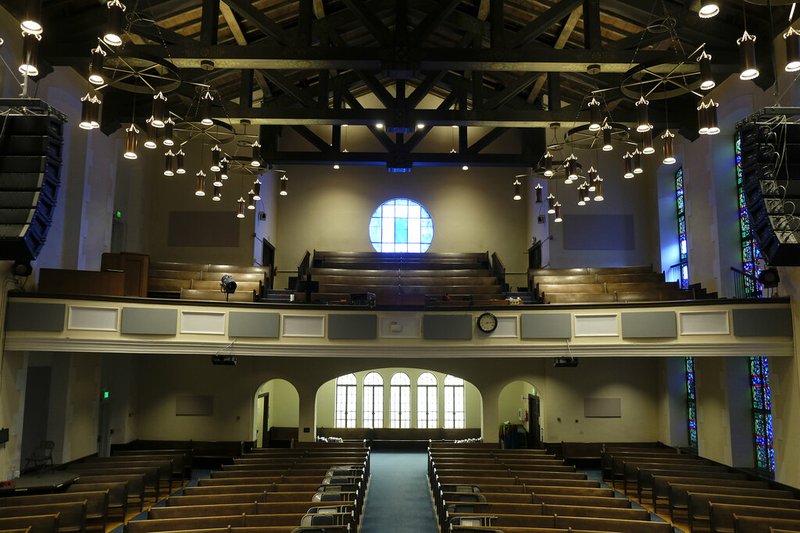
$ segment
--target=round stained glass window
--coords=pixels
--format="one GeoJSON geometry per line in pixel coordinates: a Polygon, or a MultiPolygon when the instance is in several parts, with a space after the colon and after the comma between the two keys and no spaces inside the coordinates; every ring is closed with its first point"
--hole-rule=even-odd
{"type": "Polygon", "coordinates": [[[405,198],[394,198],[383,203],[374,211],[369,224],[369,234],[372,245],[377,252],[400,252],[421,253],[427,251],[432,241],[433,235],[433,223],[430,215],[424,207],[416,201],[405,198]]]}

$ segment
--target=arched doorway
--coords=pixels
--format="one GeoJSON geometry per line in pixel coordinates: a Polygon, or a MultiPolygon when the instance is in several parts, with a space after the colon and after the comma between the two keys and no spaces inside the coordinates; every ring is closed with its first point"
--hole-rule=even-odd
{"type": "Polygon", "coordinates": [[[505,447],[518,448],[541,448],[542,438],[540,415],[540,400],[535,387],[532,383],[522,380],[518,380],[507,384],[501,391],[498,398],[498,419],[500,423],[500,439],[505,447]]]}
{"type": "Polygon", "coordinates": [[[259,386],[254,396],[253,439],[258,447],[289,447],[292,440],[297,438],[297,429],[299,425],[299,395],[297,389],[289,382],[283,379],[272,379],[259,386]]]}

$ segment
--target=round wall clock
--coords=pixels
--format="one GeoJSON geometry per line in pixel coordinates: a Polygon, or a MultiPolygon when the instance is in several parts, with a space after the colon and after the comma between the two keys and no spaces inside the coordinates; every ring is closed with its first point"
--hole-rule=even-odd
{"type": "Polygon", "coordinates": [[[489,312],[485,312],[478,316],[477,321],[477,326],[479,330],[485,333],[490,333],[494,331],[497,327],[498,323],[498,319],[494,314],[489,312]]]}

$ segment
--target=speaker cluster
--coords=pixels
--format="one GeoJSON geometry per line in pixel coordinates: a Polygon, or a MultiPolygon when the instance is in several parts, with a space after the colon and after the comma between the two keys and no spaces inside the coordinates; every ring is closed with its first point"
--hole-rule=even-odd
{"type": "Polygon", "coordinates": [[[771,266],[791,266],[800,265],[800,125],[788,121],[786,115],[775,113],[771,110],[765,110],[749,117],[737,125],[740,141],[742,183],[752,231],[763,255],[771,266]]]}

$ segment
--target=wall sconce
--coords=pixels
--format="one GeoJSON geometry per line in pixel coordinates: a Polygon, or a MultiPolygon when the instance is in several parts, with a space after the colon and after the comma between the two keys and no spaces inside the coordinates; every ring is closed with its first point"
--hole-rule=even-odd
{"type": "Polygon", "coordinates": [[[126,149],[124,153],[124,158],[134,160],[138,158],[138,137],[139,131],[135,124],[132,123],[129,128],[126,129],[127,134],[126,139],[126,149]]]}

